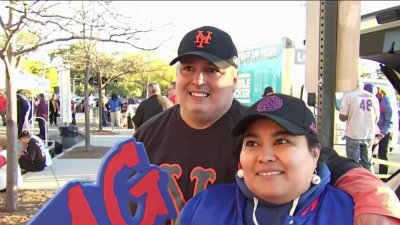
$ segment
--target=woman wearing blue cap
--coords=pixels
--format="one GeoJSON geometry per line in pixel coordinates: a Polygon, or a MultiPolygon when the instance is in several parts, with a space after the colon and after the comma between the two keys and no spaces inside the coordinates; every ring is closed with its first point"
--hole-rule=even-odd
{"type": "Polygon", "coordinates": [[[215,225],[240,224],[274,224],[278,225],[283,224],[330,224],[353,225],[354,205],[352,198],[346,193],[330,185],[330,173],[328,167],[324,164],[317,165],[321,146],[316,133],[316,123],[313,114],[306,106],[302,100],[284,94],[271,94],[260,100],[250,107],[233,129],[233,135],[242,135],[242,147],[240,157],[241,169],[237,172],[236,184],[230,184],[216,185],[193,197],[182,210],[177,222],[182,225],[187,224],[211,224],[215,225]]]}

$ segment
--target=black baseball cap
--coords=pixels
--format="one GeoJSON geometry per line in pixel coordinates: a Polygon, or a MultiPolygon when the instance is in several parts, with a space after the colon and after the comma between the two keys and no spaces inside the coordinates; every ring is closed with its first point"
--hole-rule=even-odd
{"type": "Polygon", "coordinates": [[[224,31],[212,26],[204,26],[193,30],[186,34],[181,41],[178,50],[178,56],[170,62],[170,66],[174,64],[185,56],[190,55],[196,55],[204,58],[208,60],[220,68],[228,68],[229,66],[233,66],[237,69],[238,57],[238,53],[236,47],[231,38],[229,34],[224,31]]]}
{"type": "Polygon", "coordinates": [[[308,135],[317,139],[318,139],[316,122],[313,114],[311,111],[302,100],[295,97],[283,94],[275,93],[266,96],[255,103],[249,108],[247,110],[242,117],[233,128],[232,133],[235,136],[243,134],[247,126],[253,121],[260,118],[268,118],[277,123],[289,132],[295,135],[308,135]]]}

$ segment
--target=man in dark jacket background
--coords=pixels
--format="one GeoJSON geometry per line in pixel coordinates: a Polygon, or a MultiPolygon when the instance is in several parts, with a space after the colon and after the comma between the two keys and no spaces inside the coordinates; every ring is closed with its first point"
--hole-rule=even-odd
{"type": "Polygon", "coordinates": [[[150,83],[147,87],[148,96],[149,96],[146,100],[142,101],[138,107],[135,114],[133,118],[133,121],[135,125],[136,130],[137,129],[150,118],[167,109],[173,106],[173,104],[169,99],[162,96],[161,95],[161,91],[158,83],[150,83]]]}
{"type": "Polygon", "coordinates": [[[47,139],[46,138],[46,132],[45,123],[47,122],[48,118],[48,105],[45,99],[45,97],[43,93],[41,93],[35,103],[36,109],[36,116],[40,118],[35,119],[38,123],[39,129],[40,130],[39,135],[36,136],[40,137],[43,140],[47,139]]]}
{"type": "Polygon", "coordinates": [[[17,93],[17,117],[18,131],[18,135],[22,132],[24,124],[29,121],[30,118],[27,118],[27,114],[29,115],[30,108],[30,104],[26,97],[23,94],[21,90],[18,90],[17,93]]]}

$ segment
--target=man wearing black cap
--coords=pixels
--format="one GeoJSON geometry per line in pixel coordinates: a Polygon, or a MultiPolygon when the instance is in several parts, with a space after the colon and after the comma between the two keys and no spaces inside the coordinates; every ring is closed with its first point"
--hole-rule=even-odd
{"type": "MultiPolygon", "coordinates": [[[[176,86],[177,97],[179,104],[150,119],[138,129],[134,135],[137,141],[143,142],[151,164],[155,164],[168,171],[170,175],[169,190],[173,196],[177,211],[194,195],[213,184],[234,182],[241,146],[240,139],[231,135],[231,130],[246,108],[232,97],[237,84],[238,74],[238,55],[237,50],[229,34],[217,28],[210,26],[204,26],[191,31],[184,36],[180,44],[177,57],[171,61],[171,65],[177,63],[176,86]]],[[[334,184],[339,177],[343,184],[353,185],[358,183],[353,176],[341,176],[350,170],[356,171],[350,174],[362,174],[370,183],[365,189],[368,193],[354,194],[356,205],[381,207],[377,214],[392,216],[396,214],[390,211],[383,202],[375,201],[364,205],[359,201],[361,197],[373,198],[378,195],[372,194],[377,187],[385,185],[366,171],[362,169],[354,161],[344,158],[340,158],[331,148],[322,148],[322,158],[327,160],[328,165],[333,172],[332,179],[334,184]]],[[[380,218],[379,224],[383,224],[381,218],[389,218],[374,214],[362,214],[359,218],[373,221],[380,218]]],[[[363,223],[359,222],[358,225],[376,224],[378,223],[363,223]]],[[[361,213],[371,213],[371,211],[361,211],[361,213]]],[[[356,186],[364,185],[364,182],[356,186]]]]}

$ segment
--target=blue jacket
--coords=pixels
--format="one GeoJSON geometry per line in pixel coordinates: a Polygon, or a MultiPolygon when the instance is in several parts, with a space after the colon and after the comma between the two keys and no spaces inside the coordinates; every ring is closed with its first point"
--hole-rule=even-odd
{"type": "Polygon", "coordinates": [[[108,102],[109,108],[110,108],[110,112],[114,112],[122,110],[121,109],[122,102],[121,99],[117,98],[115,99],[111,98],[108,102]]]}
{"type": "Polygon", "coordinates": [[[313,186],[305,193],[300,197],[293,216],[288,215],[293,203],[293,201],[283,205],[274,205],[270,203],[262,202],[256,202],[254,197],[244,184],[243,179],[237,178],[237,184],[229,184],[215,185],[193,197],[185,206],[182,210],[177,220],[177,224],[184,225],[254,225],[253,219],[254,213],[258,224],[281,225],[287,224],[298,225],[317,225],[330,224],[353,225],[354,209],[354,204],[352,198],[346,193],[329,185],[328,186],[330,173],[326,165],[322,165],[319,170],[318,173],[322,180],[320,184],[313,186]]]}
{"type": "Polygon", "coordinates": [[[377,125],[379,126],[380,131],[383,135],[387,135],[389,133],[394,131],[394,123],[397,123],[397,118],[396,114],[398,113],[397,110],[397,103],[395,102],[387,96],[384,96],[380,101],[380,117],[377,125]]]}

